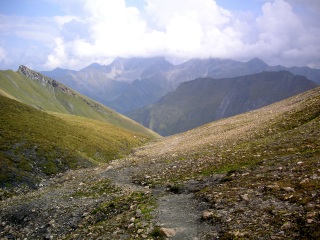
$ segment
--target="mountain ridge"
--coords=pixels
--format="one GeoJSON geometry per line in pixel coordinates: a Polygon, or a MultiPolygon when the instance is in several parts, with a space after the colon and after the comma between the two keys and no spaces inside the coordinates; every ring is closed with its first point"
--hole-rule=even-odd
{"type": "Polygon", "coordinates": [[[64,75],[59,75],[49,71],[41,72],[48,76],[63,82],[68,86],[72,86],[75,90],[112,108],[121,113],[127,114],[132,111],[151,104],[157,101],[166,94],[176,89],[180,83],[200,78],[207,77],[219,78],[234,77],[257,73],[263,71],[272,71],[287,70],[295,74],[302,75],[315,82],[320,84],[320,70],[306,67],[297,67],[269,66],[257,57],[245,62],[228,59],[218,59],[214,58],[200,59],[191,59],[181,64],[173,65],[162,57],[156,57],[154,58],[117,58],[108,65],[98,65],[92,70],[85,68],[75,72],[65,72],[64,75]],[[149,95],[139,95],[140,89],[150,89],[149,95]],[[130,99],[130,106],[127,106],[125,99],[130,99]],[[141,81],[138,87],[135,81],[141,81]]]}
{"type": "Polygon", "coordinates": [[[298,76],[286,71],[281,71],[277,72],[264,72],[240,77],[219,79],[209,78],[200,78],[180,84],[176,90],[168,94],[152,105],[143,108],[134,112],[128,116],[164,136],[178,133],[189,130],[215,120],[232,116],[264,106],[281,100],[316,87],[315,83],[302,76],[298,76]]]}

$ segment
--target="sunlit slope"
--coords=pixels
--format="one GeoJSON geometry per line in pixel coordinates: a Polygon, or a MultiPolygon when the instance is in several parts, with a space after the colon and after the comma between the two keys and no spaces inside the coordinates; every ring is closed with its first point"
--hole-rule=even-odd
{"type": "Polygon", "coordinates": [[[0,96],[0,185],[3,187],[24,184],[35,186],[41,177],[54,174],[75,168],[92,166],[101,162],[107,162],[113,159],[120,158],[125,154],[128,154],[132,148],[146,142],[150,137],[149,135],[141,134],[107,123],[77,116],[58,113],[50,114],[36,109],[9,98],[0,96]]]}
{"type": "Polygon", "coordinates": [[[0,94],[4,96],[10,97],[35,108],[47,111],[69,114],[80,116],[96,120],[107,122],[139,133],[143,133],[152,136],[157,136],[153,132],[143,127],[139,124],[124,116],[90,99],[85,97],[78,93],[70,89],[58,82],[42,75],[21,65],[17,73],[10,70],[4,71],[0,71],[0,94]]]}

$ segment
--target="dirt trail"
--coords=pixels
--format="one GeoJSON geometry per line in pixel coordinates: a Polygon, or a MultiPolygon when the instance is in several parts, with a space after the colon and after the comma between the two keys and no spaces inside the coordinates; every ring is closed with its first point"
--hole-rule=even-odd
{"type": "Polygon", "coordinates": [[[130,191],[150,191],[157,200],[157,207],[154,212],[155,224],[163,229],[169,239],[182,239],[187,240],[204,239],[200,237],[209,229],[209,225],[201,220],[201,215],[203,211],[207,207],[205,203],[199,203],[199,201],[195,200],[193,193],[186,193],[174,194],[163,187],[151,190],[147,187],[132,183],[132,176],[141,173],[143,165],[135,166],[129,166],[120,162],[115,162],[105,171],[100,173],[102,176],[110,179],[114,183],[120,187],[130,191]]]}
{"type": "Polygon", "coordinates": [[[203,209],[205,205],[201,206],[195,201],[192,193],[187,194],[168,194],[158,199],[158,207],[156,211],[156,218],[161,227],[168,229],[173,233],[172,239],[178,239],[191,240],[202,239],[201,235],[205,234],[209,227],[205,222],[201,221],[200,217],[203,209]]]}

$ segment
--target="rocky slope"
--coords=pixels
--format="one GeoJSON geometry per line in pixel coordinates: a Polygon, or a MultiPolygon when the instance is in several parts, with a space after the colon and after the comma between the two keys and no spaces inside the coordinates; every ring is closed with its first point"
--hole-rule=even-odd
{"type": "Polygon", "coordinates": [[[264,72],[256,74],[233,78],[216,79],[210,78],[198,79],[183,83],[174,91],[170,93],[154,104],[129,114],[128,116],[163,136],[171,135],[189,130],[215,120],[228,117],[258,108],[281,100],[316,87],[315,83],[301,76],[294,75],[286,71],[280,71],[278,72],[264,72]]]}
{"type": "Polygon", "coordinates": [[[320,134],[320,89],[316,88],[310,91],[260,109],[211,123],[191,131],[160,139],[137,149],[125,159],[117,160],[94,169],[73,171],[43,182],[40,190],[7,198],[4,194],[0,203],[0,237],[10,239],[18,238],[45,239],[209,239],[318,239],[320,235],[320,146],[318,141],[320,134]]]}

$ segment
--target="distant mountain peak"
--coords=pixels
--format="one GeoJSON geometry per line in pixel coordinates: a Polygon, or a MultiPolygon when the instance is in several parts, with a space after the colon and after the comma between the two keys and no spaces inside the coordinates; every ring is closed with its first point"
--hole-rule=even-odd
{"type": "Polygon", "coordinates": [[[91,67],[100,67],[102,65],[96,62],[93,63],[88,66],[91,67]]]}
{"type": "Polygon", "coordinates": [[[104,71],[105,66],[100,64],[96,62],[95,62],[91,64],[81,70],[81,71],[84,70],[99,70],[103,69],[104,71]]]}
{"type": "Polygon", "coordinates": [[[266,63],[259,58],[256,57],[252,59],[247,62],[249,64],[252,66],[259,67],[264,67],[268,66],[266,63]]]}

